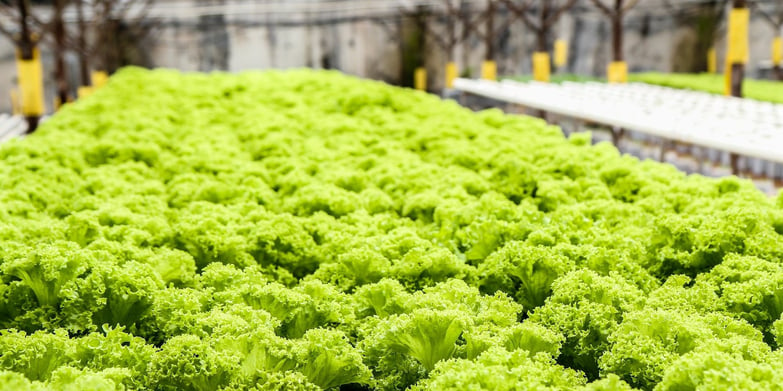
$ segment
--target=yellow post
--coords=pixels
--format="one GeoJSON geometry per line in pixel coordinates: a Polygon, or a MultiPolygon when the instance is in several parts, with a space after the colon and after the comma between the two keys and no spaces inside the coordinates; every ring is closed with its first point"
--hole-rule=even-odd
{"type": "Polygon", "coordinates": [[[446,66],[446,88],[453,88],[454,81],[458,76],[458,65],[454,62],[448,62],[446,66]]]}
{"type": "Polygon", "coordinates": [[[43,71],[39,49],[35,48],[33,51],[33,57],[30,61],[22,59],[21,52],[17,50],[17,63],[18,82],[21,96],[19,100],[22,114],[28,117],[37,117],[43,115],[45,111],[43,88],[43,71]]]}
{"type": "Polygon", "coordinates": [[[417,67],[414,72],[414,88],[418,90],[426,91],[427,87],[427,73],[426,68],[422,67],[417,67]]]}
{"type": "Polygon", "coordinates": [[[749,27],[750,13],[748,8],[743,8],[739,9],[732,9],[729,19],[728,46],[727,56],[730,63],[741,63],[746,64],[749,59],[749,27]]]}
{"type": "Polygon", "coordinates": [[[88,86],[80,86],[77,91],[77,95],[78,99],[82,99],[92,95],[93,91],[93,88],[88,86]]]}
{"type": "Polygon", "coordinates": [[[10,94],[12,109],[12,114],[15,115],[21,115],[22,113],[20,98],[20,94],[18,89],[11,89],[10,94]]]}
{"type": "Polygon", "coordinates": [[[609,83],[627,83],[628,79],[628,70],[627,63],[621,61],[617,62],[613,62],[608,65],[607,72],[607,79],[609,83]]]}
{"type": "Polygon", "coordinates": [[[780,66],[783,62],[783,37],[775,37],[773,41],[772,48],[772,63],[776,66],[780,66]]]}
{"type": "Polygon", "coordinates": [[[713,47],[708,50],[707,57],[707,61],[708,73],[712,74],[717,73],[717,54],[716,49],[713,47]]]}
{"type": "Polygon", "coordinates": [[[482,79],[494,81],[497,80],[497,64],[493,61],[484,61],[482,64],[482,79]]]}
{"type": "Polygon", "coordinates": [[[567,41],[562,39],[557,39],[554,45],[554,63],[557,68],[561,68],[567,65],[568,55],[568,45],[567,41]]]}
{"type": "Polygon", "coordinates": [[[727,96],[731,96],[731,73],[732,75],[731,69],[732,65],[727,56],[725,63],[724,74],[724,95],[727,96]]]}
{"type": "Polygon", "coordinates": [[[545,52],[535,52],[533,55],[533,70],[534,80],[541,82],[549,82],[551,70],[549,53],[545,52]]]}
{"type": "Polygon", "coordinates": [[[727,66],[725,70],[727,81],[725,95],[731,95],[732,73],[732,68],[733,64],[747,64],[749,59],[749,28],[750,12],[748,8],[735,8],[731,10],[729,17],[726,62],[727,66]]]}
{"type": "Polygon", "coordinates": [[[98,89],[104,86],[108,81],[108,73],[104,71],[93,71],[91,75],[92,82],[93,88],[98,89]]]}

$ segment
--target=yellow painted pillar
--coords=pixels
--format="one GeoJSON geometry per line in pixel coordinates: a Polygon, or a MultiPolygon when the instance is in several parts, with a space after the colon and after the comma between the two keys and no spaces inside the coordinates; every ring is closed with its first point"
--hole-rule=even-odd
{"type": "Polygon", "coordinates": [[[458,65],[454,62],[448,62],[446,66],[445,72],[446,78],[446,88],[453,88],[454,81],[458,76],[458,65]]]}
{"type": "Polygon", "coordinates": [[[109,77],[108,78],[108,73],[104,71],[93,71],[91,75],[92,83],[92,87],[93,85],[94,89],[98,89],[104,86],[108,81],[109,77]]]}
{"type": "Polygon", "coordinates": [[[414,88],[418,90],[426,91],[427,87],[427,73],[426,68],[422,67],[417,67],[414,72],[414,88]]]}
{"type": "Polygon", "coordinates": [[[729,17],[726,62],[727,66],[725,70],[726,85],[725,94],[731,96],[732,74],[732,68],[733,64],[747,64],[749,59],[749,28],[750,12],[748,8],[736,8],[731,10],[729,17]]]}
{"type": "Polygon", "coordinates": [[[549,53],[545,52],[535,52],[533,55],[533,70],[534,80],[541,82],[549,82],[551,70],[549,53]]]}
{"type": "Polygon", "coordinates": [[[29,60],[22,59],[21,52],[17,50],[17,61],[16,61],[20,94],[19,102],[22,114],[27,117],[38,117],[44,114],[45,110],[43,87],[43,68],[41,63],[40,52],[36,47],[33,51],[33,58],[29,60]]]}
{"type": "Polygon", "coordinates": [[[717,54],[716,49],[713,47],[708,50],[707,57],[707,61],[708,73],[712,74],[717,73],[717,54]]]}
{"type": "Polygon", "coordinates": [[[628,70],[627,63],[621,61],[617,62],[613,62],[608,65],[607,72],[607,79],[609,83],[627,83],[628,79],[628,70]]]}
{"type": "Polygon", "coordinates": [[[773,41],[772,48],[772,63],[776,66],[780,66],[783,62],[783,37],[775,37],[773,41]]]}
{"type": "Polygon", "coordinates": [[[497,66],[496,62],[492,61],[484,61],[482,64],[482,69],[481,76],[482,74],[482,79],[486,80],[497,81],[497,66]]]}
{"type": "Polygon", "coordinates": [[[730,62],[728,57],[727,57],[725,62],[724,73],[724,95],[727,96],[731,96],[731,73],[732,63],[730,62]]]}
{"type": "Polygon", "coordinates": [[[77,93],[78,99],[82,99],[92,95],[93,91],[93,87],[87,86],[82,86],[78,88],[77,93]]]}
{"type": "Polygon", "coordinates": [[[562,39],[557,39],[554,45],[554,63],[557,68],[561,68],[567,65],[568,55],[568,45],[567,41],[562,39]]]}

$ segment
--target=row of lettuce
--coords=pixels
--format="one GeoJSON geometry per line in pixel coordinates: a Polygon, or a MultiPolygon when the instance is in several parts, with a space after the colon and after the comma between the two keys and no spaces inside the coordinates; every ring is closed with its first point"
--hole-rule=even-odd
{"type": "MultiPolygon", "coordinates": [[[[642,73],[630,75],[629,80],[650,84],[663,86],[673,88],[700,91],[718,95],[724,95],[726,82],[724,76],[720,74],[711,74],[707,73],[697,74],[676,74],[656,73],[652,72],[650,73],[642,73]]],[[[783,104],[783,82],[768,80],[745,79],[743,83],[743,96],[747,98],[767,102],[783,104]]]]}
{"type": "Polygon", "coordinates": [[[301,71],[206,75],[125,69],[93,97],[63,109],[29,139],[3,144],[0,153],[0,389],[277,390],[518,390],[522,389],[587,390],[777,389],[783,382],[783,352],[783,208],[746,181],[688,176],[669,166],[622,156],[610,144],[591,145],[588,133],[564,139],[559,130],[538,120],[490,111],[475,113],[428,95],[326,72],[301,71]]]}

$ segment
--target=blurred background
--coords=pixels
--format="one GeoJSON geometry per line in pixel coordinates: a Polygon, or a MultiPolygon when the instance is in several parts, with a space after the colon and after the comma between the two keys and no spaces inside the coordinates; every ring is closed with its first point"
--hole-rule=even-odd
{"type": "MultiPolygon", "coordinates": [[[[15,56],[32,56],[35,49],[39,49],[44,83],[45,111],[50,113],[61,101],[76,99],[80,86],[90,86],[95,70],[100,84],[102,71],[110,74],[122,66],[166,67],[189,71],[238,71],[254,69],[305,67],[341,70],[346,73],[412,87],[417,67],[427,69],[426,89],[437,92],[445,88],[446,63],[455,63],[458,76],[479,77],[483,61],[495,61],[497,75],[512,76],[531,74],[533,52],[550,51],[557,42],[567,46],[566,59],[556,72],[589,76],[603,76],[616,55],[618,45],[630,72],[647,71],[674,72],[720,72],[725,54],[727,13],[738,0],[325,0],[1,0],[0,13],[0,112],[10,112],[18,78],[15,56]],[[623,31],[619,42],[612,32],[619,27],[623,31]]],[[[751,8],[749,53],[745,75],[756,78],[775,78],[769,47],[782,30],[783,0],[740,1],[751,8]]]]}

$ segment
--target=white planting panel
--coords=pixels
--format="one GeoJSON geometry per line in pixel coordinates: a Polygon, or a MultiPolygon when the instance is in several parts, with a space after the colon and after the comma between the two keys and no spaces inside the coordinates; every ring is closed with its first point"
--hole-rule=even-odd
{"type": "Polygon", "coordinates": [[[0,143],[14,137],[20,136],[24,134],[27,128],[27,122],[23,117],[19,116],[13,116],[6,114],[0,114],[0,143]]]}
{"type": "Polygon", "coordinates": [[[454,88],[465,92],[569,117],[600,123],[699,146],[735,153],[739,155],[783,163],[783,105],[746,99],[728,97],[693,91],[675,89],[638,83],[623,84],[581,83],[566,82],[561,84],[507,81],[497,82],[482,80],[456,79],[454,88]]]}

